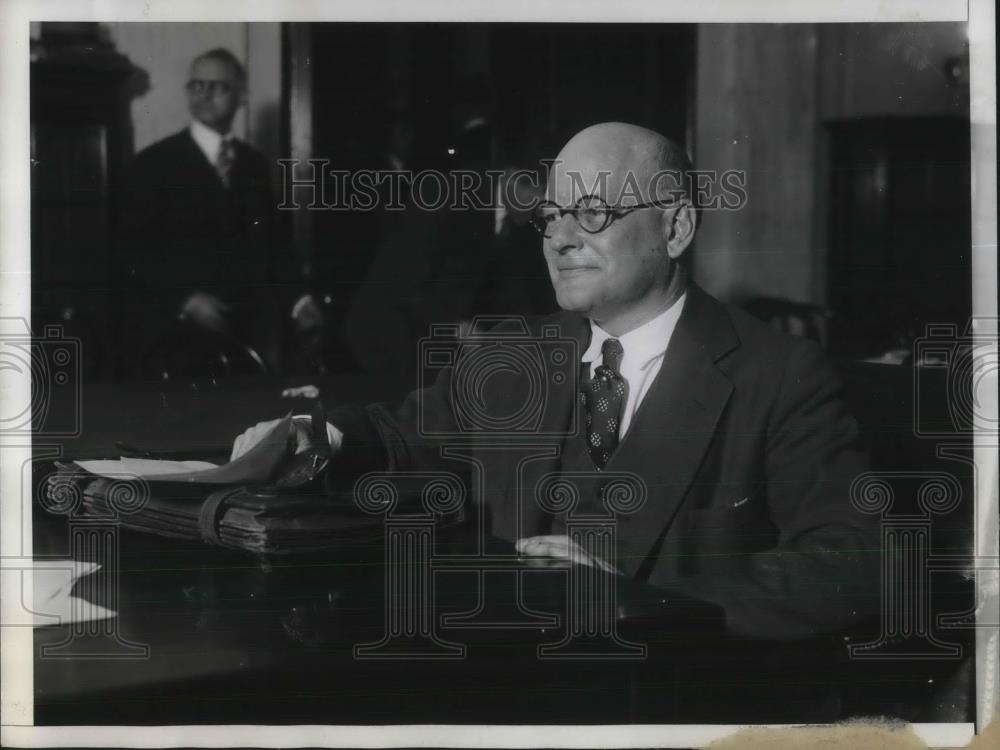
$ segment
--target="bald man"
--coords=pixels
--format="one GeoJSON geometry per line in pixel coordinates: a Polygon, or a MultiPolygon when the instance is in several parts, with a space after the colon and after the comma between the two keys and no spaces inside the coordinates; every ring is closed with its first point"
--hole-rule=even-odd
{"type": "MultiPolygon", "coordinates": [[[[692,283],[688,251],[697,230],[696,211],[680,177],[691,168],[682,149],[657,133],[630,124],[610,123],[590,127],[573,137],[552,165],[546,198],[533,217],[543,236],[543,250],[561,313],[527,322],[534,337],[550,325],[578,345],[578,361],[565,363],[547,382],[535,435],[553,435],[554,456],[521,462],[515,451],[498,450],[494,434],[476,455],[485,477],[496,478],[480,499],[490,519],[492,534],[515,541],[522,554],[567,557],[721,605],[734,632],[764,638],[799,638],[840,630],[869,615],[877,604],[879,534],[876,523],[850,506],[849,485],[866,467],[855,420],[845,410],[838,381],[820,348],[807,340],[779,334],[735,308],[720,303],[692,283]],[[649,497],[637,512],[617,519],[617,558],[593,559],[568,540],[564,516],[545,513],[534,501],[533,487],[550,471],[569,477],[632,474],[644,482],[649,497]]],[[[338,471],[351,476],[373,468],[405,470],[459,466],[441,460],[446,432],[461,433],[462,367],[444,368],[433,387],[415,392],[395,412],[377,407],[338,410],[329,417],[338,471]]],[[[481,382],[480,403],[512,407],[513,382],[502,373],[481,382]]],[[[272,423],[262,423],[236,438],[234,456],[246,451],[272,423]]],[[[456,441],[475,447],[475,435],[456,441]]],[[[299,447],[307,442],[298,427],[299,447]]]]}

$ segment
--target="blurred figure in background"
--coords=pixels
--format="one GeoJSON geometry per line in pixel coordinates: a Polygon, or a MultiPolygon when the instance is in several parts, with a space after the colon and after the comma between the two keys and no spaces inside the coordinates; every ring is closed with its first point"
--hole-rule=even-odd
{"type": "MultiPolygon", "coordinates": [[[[369,372],[410,373],[416,368],[418,340],[427,335],[432,324],[458,322],[473,314],[489,261],[495,229],[495,189],[486,174],[492,158],[492,93],[486,79],[473,79],[459,85],[452,108],[452,130],[441,140],[438,168],[443,180],[421,181],[418,196],[404,190],[402,211],[387,208],[387,192],[382,189],[373,239],[372,263],[355,295],[343,325],[342,336],[358,368],[369,372]],[[467,206],[457,205],[453,178],[465,172],[467,206]],[[447,195],[439,202],[438,190],[446,185],[447,195]]],[[[389,170],[412,169],[407,163],[406,150],[413,151],[412,124],[407,117],[391,124],[387,131],[386,151],[389,170]]]]}
{"type": "Polygon", "coordinates": [[[511,162],[503,168],[493,209],[494,229],[486,270],[472,311],[474,315],[503,316],[547,314],[559,310],[543,253],[541,237],[531,223],[533,209],[544,196],[545,189],[544,176],[538,163],[532,164],[525,159],[511,162]]]}
{"type": "Polygon", "coordinates": [[[367,371],[393,371],[403,368],[401,351],[406,341],[400,329],[405,323],[405,315],[396,310],[392,297],[399,294],[418,268],[419,260],[411,250],[421,232],[421,214],[413,210],[407,175],[413,168],[415,128],[409,111],[385,109],[380,112],[384,119],[380,152],[373,162],[365,166],[375,172],[377,200],[371,209],[358,209],[350,218],[366,252],[366,262],[360,266],[361,281],[342,321],[334,308],[336,281],[334,271],[324,268],[307,293],[296,302],[293,309],[299,360],[291,362],[295,371],[322,373],[360,368],[367,371]]]}
{"type": "Polygon", "coordinates": [[[251,146],[232,135],[233,120],[246,99],[247,78],[244,67],[230,51],[221,48],[208,51],[192,61],[186,92],[191,123],[181,131],[144,149],[136,157],[127,174],[120,207],[119,252],[127,293],[122,318],[127,337],[124,349],[133,355],[127,369],[134,373],[149,368],[140,358],[152,348],[189,346],[191,330],[224,344],[246,344],[271,352],[276,336],[274,281],[280,233],[267,160],[251,146]]]}
{"type": "MultiPolygon", "coordinates": [[[[478,314],[507,316],[549,312],[557,308],[538,234],[530,224],[531,212],[544,190],[537,165],[531,170],[528,156],[512,158],[499,170],[493,156],[496,140],[491,89],[487,80],[476,77],[459,85],[452,115],[453,130],[443,142],[444,173],[440,184],[447,183],[450,193],[442,205],[430,206],[439,187],[431,181],[420,181],[420,195],[403,195],[401,211],[387,207],[392,197],[383,185],[373,238],[373,260],[344,321],[342,336],[358,368],[369,372],[410,373],[417,367],[417,345],[435,323],[465,323],[478,314]]],[[[386,161],[391,172],[407,166],[407,154],[412,148],[412,123],[399,119],[387,129],[386,161]]]]}
{"type": "Polygon", "coordinates": [[[414,351],[411,345],[419,335],[419,327],[416,322],[421,304],[420,298],[426,289],[429,265],[425,255],[433,215],[414,204],[407,177],[413,171],[415,128],[410,113],[403,111],[394,114],[388,113],[382,153],[376,167],[385,177],[378,185],[378,204],[372,212],[372,227],[369,233],[370,261],[340,327],[339,336],[353,367],[368,372],[409,372],[414,351]]]}
{"type": "Polygon", "coordinates": [[[411,115],[405,109],[392,114],[385,141],[384,160],[388,169],[399,172],[412,168],[411,162],[414,154],[415,128],[411,115]]]}
{"type": "Polygon", "coordinates": [[[457,84],[452,113],[452,132],[448,138],[447,155],[451,168],[484,169],[494,164],[497,150],[496,105],[495,95],[491,81],[485,76],[479,75],[461,81],[457,84]]]}

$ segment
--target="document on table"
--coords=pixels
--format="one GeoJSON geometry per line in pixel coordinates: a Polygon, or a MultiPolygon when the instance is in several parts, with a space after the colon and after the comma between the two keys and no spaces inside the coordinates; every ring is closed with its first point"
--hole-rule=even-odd
{"type": "Polygon", "coordinates": [[[116,612],[72,595],[71,591],[78,580],[99,570],[101,566],[97,563],[68,560],[37,560],[32,563],[31,572],[33,593],[32,610],[34,627],[41,627],[51,625],[59,625],[105,619],[117,616],[116,612]]]}
{"type": "Polygon", "coordinates": [[[285,456],[293,418],[289,414],[275,425],[256,445],[236,460],[220,465],[202,461],[177,461],[131,458],[125,457],[115,460],[91,460],[74,462],[80,467],[92,474],[115,479],[144,479],[152,481],[183,482],[214,484],[261,484],[271,480],[279,464],[285,456]]]}

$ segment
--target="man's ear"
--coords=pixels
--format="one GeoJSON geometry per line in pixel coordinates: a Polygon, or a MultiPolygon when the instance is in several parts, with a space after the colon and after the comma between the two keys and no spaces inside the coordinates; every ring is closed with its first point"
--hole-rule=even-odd
{"type": "Polygon", "coordinates": [[[696,219],[694,207],[687,201],[683,201],[676,209],[668,209],[663,212],[663,230],[667,243],[667,249],[671,259],[676,260],[681,257],[693,240],[696,228],[696,219]]]}

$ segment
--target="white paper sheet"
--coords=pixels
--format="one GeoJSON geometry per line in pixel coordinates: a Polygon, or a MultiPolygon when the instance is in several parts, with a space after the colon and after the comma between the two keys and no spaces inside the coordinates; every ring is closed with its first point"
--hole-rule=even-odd
{"type": "Polygon", "coordinates": [[[33,596],[32,610],[34,627],[69,624],[75,622],[83,622],[110,618],[118,614],[114,611],[74,596],[70,593],[76,581],[99,570],[101,566],[97,563],[68,560],[35,560],[32,565],[31,573],[33,596]]]}
{"type": "Polygon", "coordinates": [[[79,466],[92,474],[115,479],[143,479],[155,481],[182,482],[213,484],[259,484],[269,481],[286,453],[293,419],[290,414],[281,420],[252,448],[236,460],[219,466],[205,461],[166,461],[150,459],[123,458],[116,460],[92,460],[74,462],[79,466]]]}

